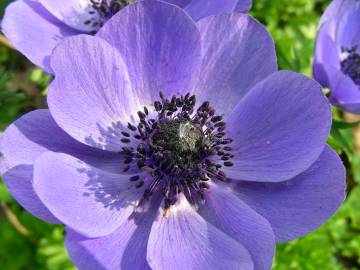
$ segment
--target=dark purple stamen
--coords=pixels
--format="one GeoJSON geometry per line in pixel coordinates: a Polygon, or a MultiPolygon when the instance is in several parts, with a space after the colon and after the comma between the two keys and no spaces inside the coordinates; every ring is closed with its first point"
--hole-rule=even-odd
{"type": "Polygon", "coordinates": [[[85,25],[90,25],[93,30],[94,33],[108,20],[119,11],[131,2],[132,1],[126,0],[89,0],[91,5],[92,9],[88,11],[88,12],[91,17],[92,18],[87,19],[84,22],[85,25]]]}
{"type": "MultiPolygon", "coordinates": [[[[195,110],[196,96],[188,93],[184,96],[178,97],[174,95],[168,100],[161,91],[159,100],[154,102],[154,114],[149,113],[149,109],[145,106],[143,111],[138,111],[137,115],[139,119],[137,126],[131,123],[127,124],[127,131],[123,131],[121,141],[127,144],[136,142],[137,147],[123,147],[122,152],[125,165],[124,172],[128,171],[132,165],[151,175],[154,179],[148,185],[144,192],[142,201],[148,199],[155,190],[160,190],[165,202],[165,209],[176,203],[178,194],[182,192],[192,204],[204,202],[204,191],[210,187],[208,181],[213,180],[226,181],[226,174],[220,169],[224,166],[229,167],[233,166],[231,159],[235,156],[231,154],[232,149],[229,145],[233,140],[229,138],[224,138],[226,126],[222,115],[215,115],[215,110],[211,107],[209,102],[205,102],[195,110]],[[220,158],[220,164],[214,163],[208,157],[217,154],[220,158]]],[[[145,183],[138,174],[129,178],[129,180],[137,183],[135,188],[141,188],[145,183]]]]}
{"type": "Polygon", "coordinates": [[[342,48],[343,53],[346,53],[346,57],[341,63],[341,68],[342,72],[350,77],[359,88],[360,86],[360,56],[357,50],[357,46],[352,47],[354,48],[348,49],[342,48]]]}

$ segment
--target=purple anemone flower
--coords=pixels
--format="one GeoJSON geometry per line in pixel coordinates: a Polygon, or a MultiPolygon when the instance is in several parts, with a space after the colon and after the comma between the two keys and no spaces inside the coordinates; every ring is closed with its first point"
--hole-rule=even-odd
{"type": "MultiPolygon", "coordinates": [[[[17,0],[7,7],[1,26],[4,33],[16,49],[25,55],[29,60],[49,73],[53,73],[50,64],[50,55],[55,46],[66,37],[82,34],[94,34],[101,28],[104,23],[120,10],[131,2],[135,2],[132,0],[17,0]]],[[[206,16],[235,11],[240,12],[246,12],[251,8],[252,0],[164,0],[162,1],[177,5],[185,9],[194,20],[198,20],[206,16]]],[[[123,24],[117,27],[124,29],[123,24]]]]}
{"type": "Polygon", "coordinates": [[[334,0],[327,9],[323,15],[320,22],[316,45],[315,56],[313,68],[314,76],[323,86],[329,88],[331,92],[330,99],[334,105],[354,113],[360,114],[360,2],[355,0],[334,0]]]}
{"type": "Polygon", "coordinates": [[[50,60],[55,77],[49,88],[48,99],[49,109],[33,111],[20,118],[5,131],[1,139],[1,168],[4,181],[9,190],[22,206],[34,215],[46,221],[66,225],[66,246],[70,257],[79,269],[183,269],[247,269],[265,270],[271,267],[276,243],[291,240],[315,230],[332,215],[344,200],[345,174],[341,159],[325,144],[331,125],[331,109],[317,82],[299,74],[288,71],[277,71],[275,50],[272,39],[263,26],[249,16],[241,13],[221,14],[204,18],[196,23],[180,8],[163,2],[143,1],[124,8],[109,20],[95,36],[83,35],[68,38],[56,47],[50,60]]]}

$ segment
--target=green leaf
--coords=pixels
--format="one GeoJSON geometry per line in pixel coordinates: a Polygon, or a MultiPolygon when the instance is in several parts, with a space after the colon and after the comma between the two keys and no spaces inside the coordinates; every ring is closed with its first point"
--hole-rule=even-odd
{"type": "Polygon", "coordinates": [[[346,152],[346,153],[351,161],[352,155],[353,157],[352,133],[350,129],[350,133],[339,129],[333,128],[332,127],[330,136],[329,141],[330,144],[335,146],[335,150],[336,149],[346,152]]]}
{"type": "Polygon", "coordinates": [[[348,129],[356,127],[360,124],[360,121],[355,122],[351,123],[346,122],[341,120],[337,120],[333,119],[332,127],[335,129],[348,129]]]}
{"type": "Polygon", "coordinates": [[[41,264],[47,269],[60,270],[68,270],[77,269],[73,265],[69,260],[64,245],[64,229],[60,226],[53,229],[51,233],[42,238],[39,244],[38,253],[38,259],[41,264]]]}

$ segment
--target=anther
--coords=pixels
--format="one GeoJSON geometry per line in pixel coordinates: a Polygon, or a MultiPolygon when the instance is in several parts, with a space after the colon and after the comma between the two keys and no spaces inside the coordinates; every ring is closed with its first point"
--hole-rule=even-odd
{"type": "Polygon", "coordinates": [[[126,132],[121,132],[122,135],[126,137],[130,137],[130,134],[126,132]]]}
{"type": "Polygon", "coordinates": [[[128,123],[128,128],[133,131],[136,131],[137,129],[135,126],[130,123],[128,123]]]}
{"type": "Polygon", "coordinates": [[[129,177],[131,178],[128,180],[132,181],[136,181],[140,179],[140,176],[136,175],[136,176],[129,177]]]}
{"type": "Polygon", "coordinates": [[[222,120],[222,116],[215,116],[211,118],[211,121],[214,122],[218,122],[222,120]]]}
{"type": "Polygon", "coordinates": [[[229,167],[231,167],[235,164],[231,163],[233,162],[228,161],[224,162],[224,166],[229,167]]]}
{"type": "Polygon", "coordinates": [[[144,181],[142,180],[139,182],[138,183],[136,186],[136,188],[140,188],[141,187],[144,185],[144,181]]]}

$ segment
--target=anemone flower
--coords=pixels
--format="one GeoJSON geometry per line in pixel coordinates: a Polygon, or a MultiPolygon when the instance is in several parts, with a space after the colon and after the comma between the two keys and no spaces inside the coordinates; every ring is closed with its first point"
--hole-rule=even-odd
{"type": "Polygon", "coordinates": [[[329,88],[331,92],[330,99],[333,104],[350,112],[360,114],[360,2],[353,0],[334,0],[327,9],[321,19],[317,38],[313,69],[315,79],[319,81],[323,86],[329,88]]]}
{"type": "Polygon", "coordinates": [[[68,38],[56,47],[50,60],[55,77],[49,88],[48,99],[49,109],[33,111],[20,118],[4,132],[1,142],[1,166],[4,181],[9,190],[22,206],[34,215],[48,222],[66,224],[66,246],[70,257],[79,269],[197,269],[250,269],[265,270],[271,267],[276,243],[291,240],[315,230],[334,213],[344,199],[344,169],[340,158],[325,144],[331,124],[331,109],[317,82],[302,75],[287,71],[277,71],[274,43],[264,27],[248,15],[237,13],[209,16],[196,23],[180,8],[166,3],[145,1],[130,5],[119,12],[94,36],[84,35],[68,38]]]}
{"type": "MultiPolygon", "coordinates": [[[[121,9],[130,3],[135,1],[129,0],[25,0],[17,0],[9,5],[6,10],[1,26],[4,33],[16,49],[25,55],[29,60],[49,73],[53,73],[49,63],[51,53],[55,46],[66,37],[82,34],[95,34],[104,24],[108,20],[121,9]]],[[[162,1],[177,5],[185,9],[190,16],[195,20],[211,15],[234,11],[241,12],[247,12],[252,4],[252,0],[164,0],[162,1]]],[[[124,26],[119,25],[120,30],[124,28],[124,26]]]]}

